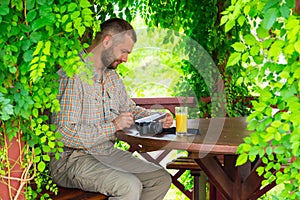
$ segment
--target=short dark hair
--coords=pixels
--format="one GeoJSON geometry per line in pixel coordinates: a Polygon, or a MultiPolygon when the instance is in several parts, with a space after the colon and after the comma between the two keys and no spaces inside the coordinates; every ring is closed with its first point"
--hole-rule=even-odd
{"type": "Polygon", "coordinates": [[[128,34],[132,39],[135,43],[137,40],[136,33],[131,24],[130,24],[125,20],[118,18],[112,18],[104,22],[100,25],[100,33],[99,31],[96,35],[95,41],[96,39],[97,43],[101,41],[104,37],[104,36],[109,34],[113,36],[121,33],[128,34]]]}

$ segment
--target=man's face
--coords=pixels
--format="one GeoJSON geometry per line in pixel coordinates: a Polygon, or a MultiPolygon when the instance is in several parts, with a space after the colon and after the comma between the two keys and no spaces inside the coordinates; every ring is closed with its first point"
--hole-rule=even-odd
{"type": "Polygon", "coordinates": [[[106,67],[110,69],[116,69],[120,63],[127,62],[129,52],[130,54],[133,48],[134,44],[134,43],[130,36],[126,35],[122,37],[125,38],[118,43],[116,41],[112,43],[112,45],[105,50],[103,51],[102,56],[101,58],[104,65],[106,67]]]}

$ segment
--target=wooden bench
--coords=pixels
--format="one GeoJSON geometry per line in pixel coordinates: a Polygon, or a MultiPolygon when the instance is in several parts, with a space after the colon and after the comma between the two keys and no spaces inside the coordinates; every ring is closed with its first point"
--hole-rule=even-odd
{"type": "Polygon", "coordinates": [[[107,200],[108,198],[108,196],[98,193],[91,192],[87,192],[79,189],[70,188],[58,187],[59,191],[57,196],[53,194],[51,196],[53,200],[107,200]]]}
{"type": "Polygon", "coordinates": [[[199,188],[200,186],[199,176],[200,176],[201,169],[200,167],[194,160],[187,157],[180,157],[178,158],[177,158],[168,163],[167,162],[166,168],[169,169],[174,169],[179,171],[173,176],[172,177],[172,183],[182,192],[189,198],[195,200],[199,200],[199,195],[200,197],[199,190],[197,189],[193,189],[193,192],[185,190],[184,186],[178,181],[178,179],[186,170],[190,170],[194,180],[194,188],[199,188]]]}

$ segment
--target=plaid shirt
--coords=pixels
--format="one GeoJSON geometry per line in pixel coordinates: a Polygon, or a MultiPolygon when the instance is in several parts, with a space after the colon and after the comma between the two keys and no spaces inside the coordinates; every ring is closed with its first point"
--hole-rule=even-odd
{"type": "MultiPolygon", "coordinates": [[[[62,141],[65,146],[65,151],[61,154],[62,157],[70,155],[75,150],[85,153],[99,155],[106,155],[110,153],[114,145],[116,129],[112,121],[118,116],[109,110],[113,109],[119,112],[126,111],[132,112],[135,119],[150,115],[150,111],[136,105],[127,94],[125,87],[121,79],[115,70],[106,69],[103,74],[103,81],[94,81],[93,84],[89,84],[83,81],[76,75],[71,78],[68,77],[64,71],[61,68],[58,73],[60,76],[60,82],[58,98],[60,102],[60,111],[52,116],[53,123],[57,125],[57,131],[62,134],[62,141]]],[[[95,80],[99,80],[95,74],[95,80]]]]}

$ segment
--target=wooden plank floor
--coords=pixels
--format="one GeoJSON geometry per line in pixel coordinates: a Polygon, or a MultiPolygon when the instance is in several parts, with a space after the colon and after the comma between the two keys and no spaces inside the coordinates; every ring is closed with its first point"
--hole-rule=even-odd
{"type": "Polygon", "coordinates": [[[57,196],[53,195],[51,195],[53,200],[107,200],[108,198],[108,197],[102,194],[90,192],[86,192],[82,190],[78,189],[74,189],[66,188],[59,187],[59,191],[57,196]]]}

